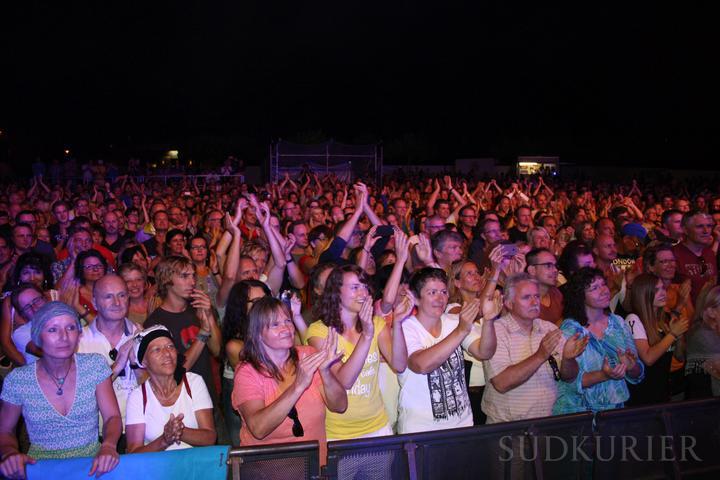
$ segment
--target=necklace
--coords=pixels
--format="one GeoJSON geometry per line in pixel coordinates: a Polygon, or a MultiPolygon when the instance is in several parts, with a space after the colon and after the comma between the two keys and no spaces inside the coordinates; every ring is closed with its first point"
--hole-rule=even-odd
{"type": "Polygon", "coordinates": [[[72,365],[72,360],[71,360],[68,368],[64,376],[60,377],[55,377],[47,368],[43,362],[40,362],[43,368],[50,377],[57,388],[56,395],[60,396],[63,395],[63,387],[66,379],[71,369],[72,365]]]}

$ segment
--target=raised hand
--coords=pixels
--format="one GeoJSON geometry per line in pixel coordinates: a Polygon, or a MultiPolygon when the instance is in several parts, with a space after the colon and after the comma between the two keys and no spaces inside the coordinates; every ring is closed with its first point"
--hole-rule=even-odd
{"type": "Polygon", "coordinates": [[[225,225],[225,229],[229,232],[234,236],[241,235],[240,229],[236,222],[231,217],[229,213],[225,213],[225,217],[224,221],[225,225]]]}
{"type": "Polygon", "coordinates": [[[401,299],[393,309],[393,322],[402,322],[410,316],[412,312],[415,305],[415,300],[414,296],[409,290],[401,294],[401,299]]]}
{"type": "Polygon", "coordinates": [[[298,295],[297,294],[293,292],[291,297],[290,300],[290,306],[291,312],[295,318],[300,315],[301,315],[302,306],[302,302],[298,295]]]}
{"type": "Polygon", "coordinates": [[[502,311],[503,305],[503,299],[501,294],[499,290],[494,290],[491,296],[482,299],[482,305],[481,303],[482,312],[482,316],[485,321],[493,320],[499,316],[502,311]]]}
{"type": "Polygon", "coordinates": [[[563,350],[563,358],[570,360],[575,358],[582,354],[585,349],[587,345],[589,340],[589,336],[581,336],[579,332],[566,340],[563,350]]]}
{"type": "Polygon", "coordinates": [[[547,359],[554,351],[560,341],[562,337],[562,331],[558,329],[554,329],[546,334],[541,341],[539,346],[537,352],[542,358],[547,359]]]}
{"type": "Polygon", "coordinates": [[[371,249],[377,242],[381,237],[375,235],[377,231],[378,225],[373,225],[368,231],[365,236],[363,250],[370,251],[371,249]]]}
{"type": "Polygon", "coordinates": [[[280,235],[279,239],[282,245],[283,251],[286,258],[291,255],[291,253],[296,244],[297,239],[294,234],[290,233],[284,240],[280,235]]]}
{"type": "Polygon", "coordinates": [[[445,186],[448,190],[451,190],[453,187],[451,177],[446,175],[446,176],[443,177],[443,179],[445,186]]]}
{"type": "Polygon", "coordinates": [[[407,235],[398,227],[393,227],[394,232],[393,237],[394,237],[396,261],[404,264],[409,256],[409,239],[407,235]]]}
{"type": "Polygon", "coordinates": [[[298,363],[296,370],[295,382],[294,383],[296,387],[301,391],[305,391],[312,383],[313,376],[318,369],[326,360],[326,355],[325,351],[318,351],[301,359],[298,363]]]}
{"type": "Polygon", "coordinates": [[[202,329],[208,332],[211,330],[211,317],[212,315],[211,310],[212,306],[210,298],[206,293],[198,289],[192,289],[190,306],[196,308],[198,319],[200,320],[202,329]]]}
{"type": "Polygon", "coordinates": [[[419,241],[415,248],[415,251],[417,255],[419,260],[426,266],[434,263],[431,244],[429,237],[427,235],[419,234],[418,237],[419,241]]]}
{"type": "Polygon", "coordinates": [[[605,357],[602,366],[602,371],[608,379],[612,379],[619,380],[624,378],[626,373],[627,367],[624,363],[620,363],[613,368],[609,367],[609,362],[607,357],[605,357]]]}
{"type": "Polygon", "coordinates": [[[327,371],[331,366],[342,358],[344,354],[343,350],[338,351],[338,334],[334,327],[330,327],[328,330],[328,334],[321,346],[320,352],[322,352],[324,358],[319,367],[322,370],[327,371]]]}
{"type": "Polygon", "coordinates": [[[511,258],[506,258],[503,254],[502,249],[502,245],[497,245],[490,251],[489,258],[492,266],[492,270],[498,272],[503,271],[507,268],[510,263],[511,258]]]}
{"type": "Polygon", "coordinates": [[[243,212],[248,206],[248,202],[246,198],[242,197],[241,197],[237,199],[235,213],[234,219],[235,221],[239,221],[242,217],[243,212]]]}
{"type": "Polygon", "coordinates": [[[477,319],[480,313],[481,309],[480,301],[477,299],[473,300],[465,303],[462,307],[459,316],[459,323],[458,327],[462,330],[468,333],[470,332],[476,319],[477,319]]]}
{"type": "Polygon", "coordinates": [[[368,294],[365,299],[359,313],[359,319],[361,323],[363,331],[362,335],[367,338],[372,338],[374,334],[373,309],[373,304],[372,297],[368,294]]]}

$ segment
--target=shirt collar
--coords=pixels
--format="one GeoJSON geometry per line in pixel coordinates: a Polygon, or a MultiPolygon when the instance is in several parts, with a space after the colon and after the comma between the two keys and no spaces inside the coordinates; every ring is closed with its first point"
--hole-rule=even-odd
{"type": "MultiPolygon", "coordinates": [[[[524,333],[523,329],[518,322],[511,313],[507,313],[505,317],[506,319],[508,330],[512,333],[524,333]]],[[[533,320],[531,332],[538,329],[538,320],[537,318],[533,320]]]]}

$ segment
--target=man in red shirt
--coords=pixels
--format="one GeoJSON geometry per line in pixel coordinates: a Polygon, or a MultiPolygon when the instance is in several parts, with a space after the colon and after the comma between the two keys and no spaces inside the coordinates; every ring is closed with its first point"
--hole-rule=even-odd
{"type": "Polygon", "coordinates": [[[694,305],[698,295],[705,283],[715,278],[717,273],[714,254],[711,247],[713,240],[712,232],[714,224],[711,215],[695,210],[683,215],[682,225],[686,239],[673,247],[673,251],[677,261],[678,272],[691,280],[691,299],[694,305]]]}

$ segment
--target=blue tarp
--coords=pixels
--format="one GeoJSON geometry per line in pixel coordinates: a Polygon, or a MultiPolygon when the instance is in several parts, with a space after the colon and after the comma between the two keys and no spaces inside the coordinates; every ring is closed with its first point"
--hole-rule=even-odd
{"type": "MultiPolygon", "coordinates": [[[[226,464],[229,446],[213,446],[192,448],[162,452],[121,455],[119,465],[112,471],[102,476],[102,479],[113,480],[142,479],[146,478],[154,480],[171,479],[181,479],[226,480],[228,464],[226,464]]],[[[92,458],[77,458],[62,460],[42,460],[33,465],[27,465],[28,480],[48,480],[53,479],[72,480],[77,479],[88,480],[88,474],[92,465],[92,458]]]]}

